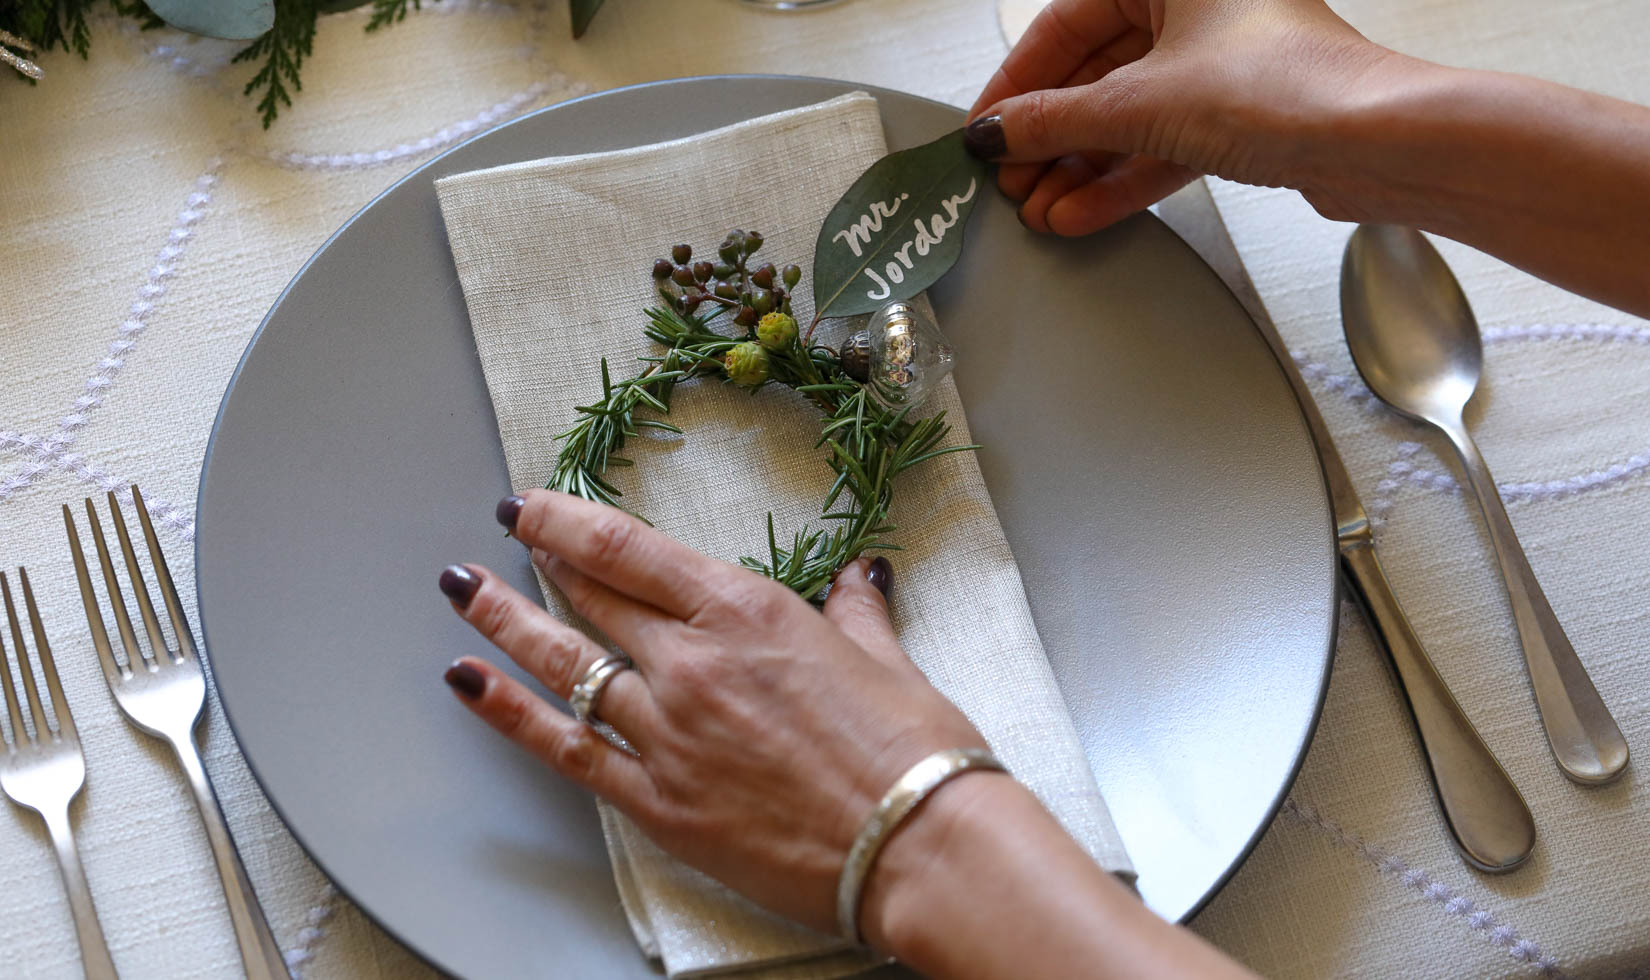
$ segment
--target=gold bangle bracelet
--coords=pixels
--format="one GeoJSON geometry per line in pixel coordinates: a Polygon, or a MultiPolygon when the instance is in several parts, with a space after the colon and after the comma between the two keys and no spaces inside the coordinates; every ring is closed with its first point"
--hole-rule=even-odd
{"type": "Polygon", "coordinates": [[[934,790],[957,775],[973,770],[1007,771],[988,749],[969,748],[944,750],[928,756],[911,767],[892,786],[863,823],[845,861],[839,880],[837,894],[837,912],[839,931],[843,938],[857,946],[862,944],[858,913],[865,881],[887,839],[909,814],[934,790]]]}

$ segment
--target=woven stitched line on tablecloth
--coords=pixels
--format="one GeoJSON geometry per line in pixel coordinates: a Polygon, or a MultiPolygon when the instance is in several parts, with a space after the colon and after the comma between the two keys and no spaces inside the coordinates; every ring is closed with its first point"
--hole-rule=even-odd
{"type": "MultiPolygon", "coordinates": [[[[57,431],[47,438],[0,430],[0,448],[23,450],[35,458],[19,472],[0,480],[0,503],[9,498],[52,469],[61,469],[108,492],[127,485],[78,455],[67,451],[105,397],[166,293],[168,284],[209,205],[224,161],[219,156],[209,162],[206,170],[195,179],[194,184],[145,277],[114,339],[64,416],[60,418],[57,431]]],[[[157,498],[150,503],[151,514],[165,526],[182,532],[187,540],[193,536],[194,520],[170,502],[157,498]]],[[[121,490],[122,499],[129,504],[131,499],[129,490],[121,490]]]]}
{"type": "Polygon", "coordinates": [[[1561,978],[1565,976],[1554,958],[1543,953],[1539,944],[1521,937],[1516,929],[1499,921],[1489,909],[1458,892],[1423,869],[1414,866],[1388,848],[1371,844],[1322,815],[1313,807],[1292,797],[1285,802],[1281,813],[1323,833],[1334,843],[1353,852],[1383,875],[1397,880],[1440,908],[1450,917],[1459,919],[1493,946],[1504,950],[1515,960],[1533,967],[1546,977],[1561,978]]]}
{"type": "MultiPolygon", "coordinates": [[[[165,281],[174,274],[177,262],[211,198],[210,191],[224,166],[221,156],[201,175],[138,294],[119,330],[120,334],[86,383],[86,393],[78,397],[53,436],[40,437],[8,430],[0,431],[0,449],[20,450],[34,457],[34,461],[0,481],[0,501],[4,501],[55,468],[107,491],[117,490],[124,501],[130,504],[129,481],[111,476],[101,468],[66,450],[88,419],[88,412],[102,403],[104,396],[166,291],[165,281]]],[[[574,95],[587,91],[558,73],[470,117],[417,140],[371,151],[330,154],[291,152],[256,153],[238,147],[227,150],[290,169],[326,171],[356,171],[386,165],[432,153],[480,131],[539,101],[559,84],[565,94],[574,95]]],[[[193,540],[194,521],[179,508],[161,498],[149,498],[151,514],[186,540],[193,540]]]]}
{"type": "MultiPolygon", "coordinates": [[[[1501,483],[1497,487],[1506,502],[1550,500],[1603,489],[1650,471],[1650,448],[1607,466],[1551,480],[1501,483]]],[[[1541,341],[1637,344],[1650,347],[1650,328],[1600,323],[1540,324],[1487,327],[1482,333],[1486,345],[1517,341],[1541,341]]],[[[1395,506],[1394,493],[1405,485],[1436,492],[1460,493],[1460,485],[1452,473],[1417,468],[1411,460],[1424,445],[1407,439],[1396,446],[1396,453],[1369,500],[1369,517],[1377,527],[1385,523],[1395,506]]],[[[1357,376],[1333,371],[1329,366],[1296,353],[1292,356],[1305,379],[1373,414],[1387,414],[1387,410],[1357,376]]]]}

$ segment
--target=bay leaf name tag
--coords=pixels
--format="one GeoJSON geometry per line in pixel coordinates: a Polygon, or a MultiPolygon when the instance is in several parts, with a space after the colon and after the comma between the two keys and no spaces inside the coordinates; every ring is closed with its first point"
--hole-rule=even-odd
{"type": "Polygon", "coordinates": [[[833,207],[822,226],[816,245],[812,282],[816,318],[851,316],[874,311],[889,302],[909,299],[937,281],[954,265],[962,246],[964,227],[990,175],[990,166],[966,153],[961,129],[927,144],[890,154],[872,165],[833,207]]]}

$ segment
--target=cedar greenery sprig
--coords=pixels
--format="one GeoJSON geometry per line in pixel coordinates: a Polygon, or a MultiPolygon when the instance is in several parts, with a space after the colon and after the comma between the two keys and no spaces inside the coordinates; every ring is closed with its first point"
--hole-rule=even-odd
{"type": "MultiPolygon", "coordinates": [[[[421,10],[423,0],[274,0],[274,26],[233,55],[232,62],[260,64],[242,94],[257,97],[256,109],[266,130],[302,88],[301,71],[304,60],[311,55],[319,15],[371,4],[371,12],[364,30],[371,32],[402,21],[409,11],[421,10]]],[[[87,16],[102,0],[0,0],[0,70],[2,74],[15,74],[4,67],[11,64],[18,76],[33,85],[38,74],[25,58],[31,49],[43,53],[57,47],[89,58],[91,39],[87,16]]],[[[165,21],[142,0],[107,0],[107,5],[116,15],[135,19],[144,30],[165,26],[165,21]]],[[[575,38],[582,36],[601,5],[601,0],[570,0],[575,38]]]]}
{"type": "Polygon", "coordinates": [[[422,0],[371,0],[372,10],[365,31],[372,32],[382,27],[403,21],[410,8],[414,12],[422,9],[422,0]]]}
{"type": "Polygon", "coordinates": [[[319,11],[318,0],[276,0],[274,25],[269,31],[235,54],[231,60],[236,63],[263,60],[263,64],[245,85],[243,95],[250,96],[261,90],[262,94],[257,104],[263,128],[268,129],[283,106],[291,107],[292,101],[286,86],[290,83],[293,91],[301,90],[300,71],[304,58],[311,54],[319,11]]]}
{"type": "MultiPolygon", "coordinates": [[[[292,101],[287,83],[294,92],[302,90],[300,72],[304,59],[311,55],[319,16],[324,12],[333,12],[370,3],[371,9],[365,31],[370,32],[403,21],[409,11],[421,10],[423,0],[274,0],[275,20],[272,29],[232,56],[232,62],[254,62],[263,58],[263,64],[244,87],[243,94],[249,96],[262,91],[257,106],[263,128],[268,129],[278,116],[281,107],[291,107],[292,101]]],[[[142,0],[125,0],[129,3],[141,5],[142,0]]]]}
{"type": "Polygon", "coordinates": [[[950,431],[943,412],[920,419],[909,418],[910,406],[894,412],[870,397],[865,387],[847,372],[836,350],[802,341],[791,313],[790,294],[800,278],[800,270],[789,266],[781,274],[769,264],[750,270],[749,259],[762,245],[761,235],[734,231],[719,250],[722,263],[691,263],[692,249],[680,244],[653,269],[665,305],[646,309],[645,335],[665,348],[664,354],[641,357],[649,366],[628,379],[614,381],[605,357],[601,363],[601,396],[589,405],[577,406],[578,422],[555,438],[562,443],[547,487],[622,508],[622,492],[608,479],[609,467],[635,465],[619,452],[645,428],[681,434],[681,429],[657,418],[638,417],[640,411],[667,417],[677,385],[695,378],[717,378],[755,391],[771,383],[790,387],[822,410],[821,433],[813,448],[827,450],[826,462],[836,476],[825,495],[821,519],[830,527],[804,527],[785,539],[778,534],[771,511],[767,518],[768,554],[739,558],[743,566],[782,583],[806,599],[817,600],[840,568],[869,550],[900,550],[888,537],[898,528],[890,519],[895,478],[914,467],[945,454],[978,449],[975,445],[942,446],[950,431]],[[711,328],[720,321],[730,322],[743,332],[732,337],[711,328]]]}
{"type": "MultiPolygon", "coordinates": [[[[292,101],[286,86],[289,82],[293,91],[302,91],[300,72],[304,59],[311,54],[319,15],[324,12],[333,12],[370,3],[371,9],[364,31],[373,32],[404,20],[408,12],[421,10],[423,0],[275,0],[275,19],[273,28],[233,56],[232,62],[265,61],[245,86],[242,93],[248,96],[263,92],[257,104],[263,128],[268,129],[278,116],[281,106],[291,107],[292,101]]],[[[140,6],[143,0],[124,0],[140,6]]]]}
{"type": "MultiPolygon", "coordinates": [[[[0,3],[0,30],[19,38],[41,53],[49,51],[55,47],[87,58],[90,47],[90,33],[86,17],[95,0],[14,0],[0,3]]],[[[122,4],[115,3],[117,10],[122,4]]]]}

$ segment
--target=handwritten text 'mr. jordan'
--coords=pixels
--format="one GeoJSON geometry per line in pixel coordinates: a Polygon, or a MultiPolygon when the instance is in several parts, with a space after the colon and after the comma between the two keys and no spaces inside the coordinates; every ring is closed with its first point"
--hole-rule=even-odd
{"type": "MultiPolygon", "coordinates": [[[[977,179],[971,178],[964,193],[950,196],[940,202],[941,211],[934,213],[926,222],[920,218],[912,220],[916,235],[892,253],[893,259],[886,263],[881,274],[868,264],[862,271],[874,282],[874,288],[866,291],[867,298],[880,301],[889,298],[892,292],[890,283],[900,284],[915,264],[911,256],[913,249],[918,257],[925,256],[943,241],[947,231],[958,223],[961,206],[972,200],[977,188],[977,179]]],[[[856,258],[863,257],[864,246],[870,243],[872,235],[881,231],[885,220],[895,216],[903,203],[910,198],[910,193],[902,193],[892,202],[875,202],[849,227],[837,232],[832,239],[846,244],[856,258]]]]}

